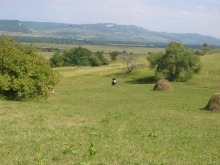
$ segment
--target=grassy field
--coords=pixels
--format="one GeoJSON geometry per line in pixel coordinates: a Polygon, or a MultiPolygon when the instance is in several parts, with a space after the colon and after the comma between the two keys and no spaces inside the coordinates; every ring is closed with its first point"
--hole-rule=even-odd
{"type": "MultiPolygon", "coordinates": [[[[133,53],[135,55],[144,55],[149,53],[147,52],[153,52],[164,51],[164,48],[157,48],[139,47],[132,46],[114,45],[93,45],[75,44],[59,44],[47,43],[49,44],[41,43],[31,43],[37,47],[44,48],[56,48],[61,50],[62,51],[81,46],[84,48],[86,48],[93,52],[102,51],[105,53],[103,54],[109,55],[109,52],[114,51],[118,51],[123,52],[121,51],[125,50],[129,53],[133,53]]],[[[41,52],[39,53],[47,58],[51,57],[54,53],[55,52],[41,52]]],[[[23,44],[30,45],[30,43],[29,43],[25,43],[23,44]]]]}
{"type": "Polygon", "coordinates": [[[178,165],[216,165],[220,164],[220,128],[219,113],[210,112],[203,109],[205,107],[213,93],[219,92],[220,88],[220,68],[218,62],[220,59],[220,53],[216,52],[211,55],[201,56],[203,67],[202,72],[187,83],[172,83],[174,90],[173,92],[156,92],[152,90],[154,85],[151,80],[153,75],[153,71],[149,70],[145,54],[139,57],[143,64],[141,68],[128,75],[124,73],[122,60],[111,62],[109,66],[95,67],[76,67],[56,68],[62,76],[62,80],[55,88],[55,94],[44,102],[20,102],[0,100],[0,165],[35,165],[39,164],[52,165],[148,165],[169,165],[173,164],[178,165]],[[117,80],[117,86],[111,86],[111,80],[114,76],[117,80]]]}

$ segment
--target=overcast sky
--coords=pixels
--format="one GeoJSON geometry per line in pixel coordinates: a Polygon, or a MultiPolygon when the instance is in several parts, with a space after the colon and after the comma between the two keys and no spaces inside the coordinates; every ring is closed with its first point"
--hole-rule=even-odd
{"type": "Polygon", "coordinates": [[[152,31],[161,32],[186,33],[198,33],[203,35],[212,36],[220,39],[220,0],[0,0],[0,19],[27,21],[46,22],[52,22],[74,24],[85,24],[90,23],[94,24],[99,23],[113,23],[121,25],[136,25],[152,31]]]}

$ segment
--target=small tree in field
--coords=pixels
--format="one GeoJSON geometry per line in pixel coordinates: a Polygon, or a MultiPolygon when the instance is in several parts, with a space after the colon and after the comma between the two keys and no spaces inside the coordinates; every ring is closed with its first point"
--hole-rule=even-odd
{"type": "Polygon", "coordinates": [[[203,43],[202,51],[204,56],[205,54],[210,52],[211,50],[211,46],[207,43],[203,43]]]}
{"type": "Polygon", "coordinates": [[[32,46],[25,46],[21,44],[6,36],[3,36],[0,40],[0,95],[8,99],[19,100],[27,100],[33,98],[42,98],[40,97],[46,98],[49,96],[51,87],[57,84],[59,80],[58,74],[53,71],[50,67],[49,62],[45,59],[39,56],[38,56],[36,48],[32,46]]]}
{"type": "Polygon", "coordinates": [[[137,59],[136,59],[134,55],[131,54],[133,53],[127,54],[129,53],[123,53],[123,55],[122,59],[124,60],[126,67],[126,69],[125,69],[128,74],[129,74],[138,67],[137,59]]]}
{"type": "Polygon", "coordinates": [[[184,48],[184,46],[180,43],[174,42],[170,42],[164,53],[160,52],[156,54],[152,54],[147,58],[150,63],[150,68],[156,69],[155,70],[155,75],[156,79],[166,79],[170,81],[186,81],[191,78],[194,73],[198,73],[201,67],[200,60],[200,58],[196,55],[195,55],[193,50],[189,48],[184,48]]]}
{"type": "Polygon", "coordinates": [[[91,67],[92,66],[95,66],[108,65],[109,63],[107,59],[105,58],[104,57],[103,52],[97,51],[96,53],[89,58],[90,62],[91,67]]]}
{"type": "Polygon", "coordinates": [[[90,62],[89,59],[92,55],[92,52],[86,48],[84,48],[80,46],[79,47],[70,49],[71,50],[66,51],[63,53],[63,57],[64,65],[67,66],[90,66],[90,62]]]}
{"type": "Polygon", "coordinates": [[[50,60],[50,63],[52,67],[62,67],[64,65],[64,61],[63,57],[60,52],[56,52],[49,60],[50,60]]]}
{"type": "Polygon", "coordinates": [[[118,51],[114,51],[109,53],[110,55],[111,60],[116,60],[117,56],[122,53],[118,51]]]}

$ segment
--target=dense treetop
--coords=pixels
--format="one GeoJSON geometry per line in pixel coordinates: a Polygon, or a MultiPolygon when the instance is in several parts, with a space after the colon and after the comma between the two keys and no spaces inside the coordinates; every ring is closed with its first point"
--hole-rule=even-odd
{"type": "Polygon", "coordinates": [[[0,40],[0,95],[8,99],[21,100],[27,100],[33,98],[47,98],[50,94],[51,88],[59,82],[59,77],[57,73],[52,70],[49,64],[48,60],[38,56],[36,48],[32,46],[25,46],[21,44],[6,36],[3,36],[0,40]]]}
{"type": "Polygon", "coordinates": [[[161,52],[154,54],[152,54],[147,58],[150,63],[150,68],[155,69],[155,75],[156,79],[166,79],[172,81],[186,81],[191,78],[194,73],[198,73],[201,67],[200,60],[200,58],[196,55],[192,49],[183,47],[183,44],[176,42],[170,42],[167,47],[165,51],[165,53],[161,52]]]}

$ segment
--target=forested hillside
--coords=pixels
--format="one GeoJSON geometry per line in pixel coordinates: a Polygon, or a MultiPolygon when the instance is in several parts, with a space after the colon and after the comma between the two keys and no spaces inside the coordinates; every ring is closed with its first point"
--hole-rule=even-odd
{"type": "Polygon", "coordinates": [[[0,31],[3,31],[16,32],[29,33],[30,32],[29,29],[28,27],[27,29],[26,25],[25,27],[22,22],[17,20],[9,21],[11,20],[0,20],[0,31]]]}
{"type": "Polygon", "coordinates": [[[145,45],[153,47],[158,46],[165,45],[171,41],[175,41],[184,43],[186,45],[201,45],[206,42],[214,46],[220,46],[220,39],[215,38],[210,36],[206,36],[198,34],[189,33],[183,34],[174,33],[158,32],[151,31],[143,28],[132,25],[118,25],[113,23],[81,24],[66,24],[62,23],[40,22],[36,22],[12,20],[0,20],[0,33],[8,34],[8,35],[19,38],[20,41],[31,41],[33,42],[37,40],[43,42],[49,38],[53,40],[49,42],[66,43],[81,42],[87,42],[95,44],[132,44],[145,45]]]}

